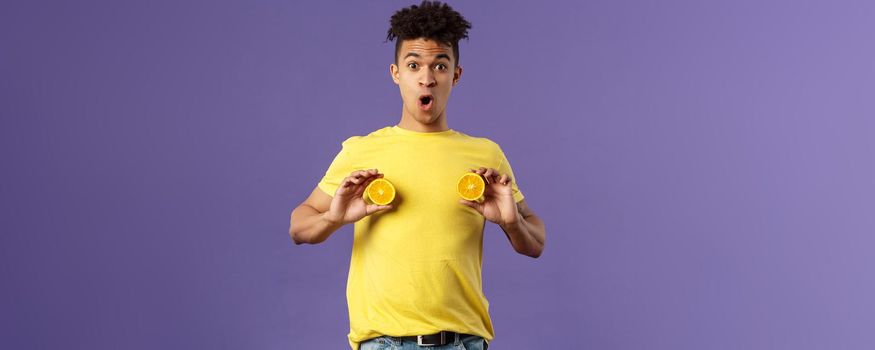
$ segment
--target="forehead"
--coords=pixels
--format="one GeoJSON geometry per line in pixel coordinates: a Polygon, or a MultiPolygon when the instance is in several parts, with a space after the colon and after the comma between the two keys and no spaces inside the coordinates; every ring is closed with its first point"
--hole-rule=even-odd
{"type": "Polygon", "coordinates": [[[453,57],[451,45],[440,43],[436,41],[427,39],[420,38],[418,39],[403,40],[399,49],[399,58],[403,59],[410,53],[417,53],[421,58],[430,59],[440,54],[445,54],[452,58],[453,57]]]}

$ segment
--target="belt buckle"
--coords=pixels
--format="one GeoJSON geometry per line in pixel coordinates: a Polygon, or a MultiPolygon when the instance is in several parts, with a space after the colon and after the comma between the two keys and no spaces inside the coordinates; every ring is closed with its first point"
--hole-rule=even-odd
{"type": "Polygon", "coordinates": [[[439,334],[440,334],[440,340],[441,344],[431,344],[423,343],[423,336],[418,334],[417,339],[417,345],[420,346],[431,346],[442,345],[446,344],[446,341],[445,334],[442,330],[439,334]]]}

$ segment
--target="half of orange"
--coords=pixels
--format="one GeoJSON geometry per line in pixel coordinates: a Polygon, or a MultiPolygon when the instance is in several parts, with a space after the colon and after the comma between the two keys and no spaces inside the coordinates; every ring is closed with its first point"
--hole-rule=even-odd
{"type": "Polygon", "coordinates": [[[473,172],[469,172],[462,175],[458,181],[457,188],[458,193],[463,199],[471,201],[477,201],[482,199],[485,189],[486,183],[482,175],[473,172]]]}
{"type": "Polygon", "coordinates": [[[387,180],[383,178],[379,178],[372,181],[366,188],[364,192],[364,199],[372,204],[381,205],[388,205],[394,200],[396,192],[394,186],[387,180]]]}

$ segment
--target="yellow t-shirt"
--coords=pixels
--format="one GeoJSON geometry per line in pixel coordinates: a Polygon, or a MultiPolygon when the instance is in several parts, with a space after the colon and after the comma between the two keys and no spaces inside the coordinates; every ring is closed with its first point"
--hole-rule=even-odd
{"type": "Polygon", "coordinates": [[[460,203],[456,188],[457,180],[471,168],[490,167],[513,178],[513,194],[515,201],[520,202],[524,197],[517,187],[510,165],[499,146],[489,139],[472,137],[454,130],[429,133],[416,132],[394,126],[382,128],[365,136],[353,136],[346,141],[317,187],[332,197],[343,178],[356,170],[376,168],[396,187],[395,209],[365,217],[354,224],[354,239],[347,285],[347,296],[350,324],[349,343],[353,350],[357,350],[359,342],[382,335],[399,336],[432,334],[443,330],[478,335],[489,341],[495,337],[488,311],[488,301],[483,293],[481,276],[484,217],[474,210],[460,203]]]}

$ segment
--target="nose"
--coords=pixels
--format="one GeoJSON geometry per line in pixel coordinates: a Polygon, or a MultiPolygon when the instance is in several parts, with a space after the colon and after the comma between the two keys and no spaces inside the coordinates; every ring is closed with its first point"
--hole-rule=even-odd
{"type": "Polygon", "coordinates": [[[428,87],[432,87],[436,85],[436,81],[434,75],[434,73],[429,69],[424,69],[425,73],[421,74],[419,80],[419,85],[422,86],[428,87]]]}

